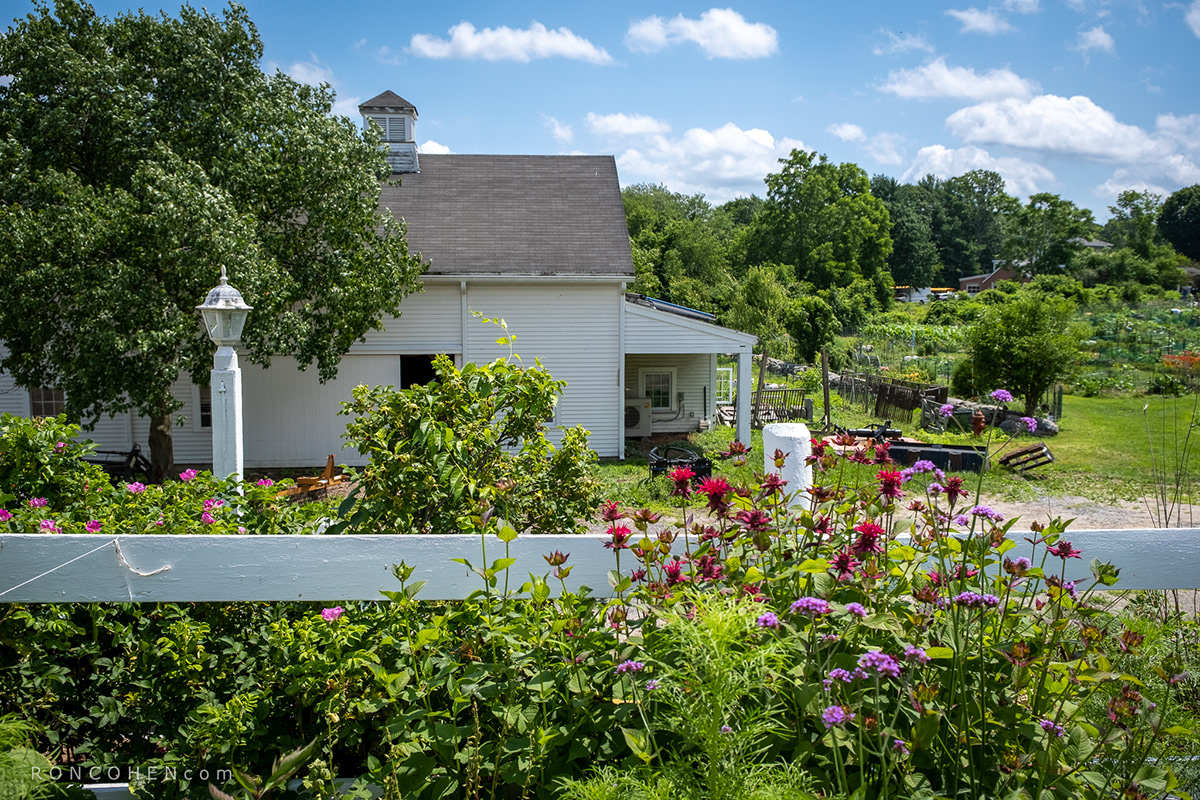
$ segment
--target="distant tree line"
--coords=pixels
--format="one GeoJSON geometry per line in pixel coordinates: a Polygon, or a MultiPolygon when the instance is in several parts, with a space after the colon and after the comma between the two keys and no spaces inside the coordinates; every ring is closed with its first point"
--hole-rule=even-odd
{"type": "Polygon", "coordinates": [[[870,177],[854,163],[835,164],[822,155],[796,150],[766,180],[766,197],[742,197],[714,207],[701,195],[679,195],[661,185],[639,184],[624,189],[623,195],[636,272],[631,290],[718,315],[720,322],[758,335],[770,355],[810,360],[842,330],[857,327],[893,302],[894,286],[957,288],[961,277],[990,273],[998,266],[1011,267],[1020,279],[1091,288],[1105,284],[1132,294],[1139,285],[1175,289],[1189,280],[1182,267],[1200,258],[1200,185],[1183,189],[1167,198],[1149,192],[1125,191],[1109,209],[1110,219],[1101,227],[1092,212],[1054,194],[1037,192],[1024,203],[1005,191],[1003,178],[993,171],[977,170],[945,180],[930,175],[911,185],[885,175],[870,177]],[[1081,244],[1097,238],[1114,246],[1098,250],[1081,244]]]}

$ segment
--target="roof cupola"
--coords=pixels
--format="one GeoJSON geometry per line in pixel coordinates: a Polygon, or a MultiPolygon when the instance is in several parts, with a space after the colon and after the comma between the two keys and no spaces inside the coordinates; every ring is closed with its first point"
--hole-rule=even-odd
{"type": "Polygon", "coordinates": [[[359,110],[363,117],[364,129],[372,123],[377,124],[383,135],[383,141],[388,151],[387,159],[394,173],[419,173],[419,165],[414,128],[418,115],[417,109],[409,102],[391,91],[386,91],[360,105],[359,110]]]}

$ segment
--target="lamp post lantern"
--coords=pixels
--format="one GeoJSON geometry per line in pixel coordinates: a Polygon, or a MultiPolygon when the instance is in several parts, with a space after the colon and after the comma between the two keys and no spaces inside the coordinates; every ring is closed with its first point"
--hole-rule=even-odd
{"type": "Polygon", "coordinates": [[[243,478],[244,463],[241,373],[235,348],[240,339],[248,313],[252,308],[245,303],[240,292],[228,284],[225,267],[222,265],[219,285],[209,291],[203,304],[197,307],[201,314],[208,335],[217,346],[211,378],[213,457],[213,475],[220,478],[236,475],[239,481],[243,478]]]}

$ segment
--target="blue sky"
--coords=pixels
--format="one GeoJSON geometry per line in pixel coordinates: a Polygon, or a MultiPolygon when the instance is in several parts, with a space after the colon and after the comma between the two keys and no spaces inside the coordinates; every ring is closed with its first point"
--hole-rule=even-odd
{"type": "MultiPolygon", "coordinates": [[[[1120,190],[1132,188],[1165,193],[1200,182],[1200,0],[997,0],[986,2],[738,2],[730,7],[688,2],[479,2],[429,3],[248,0],[246,6],[265,44],[264,64],[307,82],[330,82],[339,97],[338,109],[358,121],[357,104],[389,88],[419,108],[416,136],[421,152],[615,155],[623,184],[655,182],[684,193],[702,192],[714,203],[765,190],[762,180],[792,148],[805,148],[910,182],[929,172],[946,178],[976,168],[994,169],[1021,198],[1035,191],[1052,191],[1094,210],[1101,221],[1120,190]]],[[[97,2],[97,11],[113,16],[129,4],[97,2]]],[[[12,17],[29,8],[6,0],[12,17]]]]}

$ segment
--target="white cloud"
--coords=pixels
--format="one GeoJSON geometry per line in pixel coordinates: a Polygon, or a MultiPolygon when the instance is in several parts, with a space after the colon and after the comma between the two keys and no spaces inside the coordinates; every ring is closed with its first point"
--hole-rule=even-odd
{"type": "Polygon", "coordinates": [[[1173,141],[1178,145],[1189,150],[1200,150],[1200,114],[1194,114],[1178,117],[1173,114],[1168,113],[1159,115],[1156,120],[1156,129],[1159,134],[1173,141]]]}
{"type": "Polygon", "coordinates": [[[1184,151],[1196,151],[1191,143],[1200,127],[1198,114],[1181,117],[1162,115],[1158,118],[1156,135],[1149,133],[1136,126],[1122,123],[1110,112],[1083,96],[1065,98],[1053,95],[1044,95],[1027,100],[1007,100],[985,103],[963,109],[951,115],[946,122],[949,129],[967,142],[998,144],[1118,166],[1108,187],[1119,184],[1188,185],[1200,181],[1200,169],[1184,151]]]}
{"type": "Polygon", "coordinates": [[[1013,157],[993,157],[985,150],[975,147],[953,149],[938,145],[921,148],[914,163],[902,176],[902,182],[915,182],[928,173],[943,179],[958,176],[970,171],[979,169],[997,172],[1004,178],[1006,191],[1013,194],[1031,194],[1037,192],[1056,178],[1052,172],[1039,164],[1013,157]]]}
{"type": "Polygon", "coordinates": [[[323,84],[333,85],[333,75],[332,70],[320,63],[315,53],[310,53],[311,61],[305,62],[294,62],[285,72],[296,81],[315,87],[323,84]]]}
{"type": "Polygon", "coordinates": [[[450,148],[433,140],[428,140],[418,146],[419,153],[430,154],[452,154],[453,152],[450,148]]]}
{"type": "Polygon", "coordinates": [[[646,115],[617,113],[605,115],[599,115],[589,111],[586,117],[586,122],[593,133],[606,136],[614,135],[637,136],[644,135],[663,134],[670,131],[670,125],[664,121],[658,120],[646,115]]]}
{"type": "Polygon", "coordinates": [[[1020,77],[1009,69],[994,69],[982,74],[976,74],[973,69],[947,66],[943,56],[925,65],[911,69],[895,70],[889,73],[887,82],[879,89],[909,99],[931,99],[950,98],[976,100],[994,99],[1006,97],[1030,97],[1038,88],[1036,84],[1020,77]]]}
{"type": "Polygon", "coordinates": [[[1196,37],[1200,38],[1200,0],[1194,0],[1185,13],[1185,20],[1196,37]]]}
{"type": "Polygon", "coordinates": [[[898,165],[904,160],[899,148],[902,138],[899,134],[881,133],[871,137],[864,148],[868,155],[878,163],[890,165],[898,165]]]}
{"type": "Polygon", "coordinates": [[[973,7],[963,10],[946,10],[946,14],[959,20],[962,26],[960,32],[975,32],[993,35],[1009,31],[1013,28],[1003,16],[990,9],[982,11],[973,7]]]}
{"type": "Polygon", "coordinates": [[[573,139],[573,131],[571,126],[566,124],[561,123],[554,117],[542,114],[543,121],[550,130],[553,137],[558,141],[562,143],[570,143],[573,139]]]}
{"type": "Polygon", "coordinates": [[[1102,26],[1096,26],[1090,30],[1081,32],[1075,46],[1076,49],[1086,53],[1093,50],[1101,50],[1111,54],[1115,52],[1115,42],[1112,36],[1105,31],[1102,26]]]}
{"type": "Polygon", "coordinates": [[[1153,139],[1138,127],[1118,122],[1113,114],[1084,96],[1066,98],[1054,95],[1042,95],[1027,100],[1011,99],[987,102],[959,110],[946,119],[948,128],[966,142],[1000,144],[1035,150],[1082,156],[1115,163],[1164,157],[1169,150],[1163,141],[1153,139]]]}
{"type": "Polygon", "coordinates": [[[1036,13],[1040,11],[1039,0],[1004,0],[1003,4],[1006,9],[1017,13],[1026,14],[1036,13]]]}
{"type": "Polygon", "coordinates": [[[850,123],[839,123],[828,126],[826,130],[838,138],[844,141],[863,141],[866,137],[864,131],[860,126],[850,123]]]}
{"type": "Polygon", "coordinates": [[[636,52],[656,52],[681,42],[692,42],[698,45],[708,58],[749,59],[766,57],[778,51],[778,35],[775,29],[765,23],[750,23],[739,13],[731,9],[713,8],[702,13],[699,19],[688,19],[681,14],[669,21],[655,15],[631,23],[625,37],[626,46],[636,52]]]}
{"type": "Polygon", "coordinates": [[[662,182],[675,192],[691,193],[702,192],[713,202],[724,202],[735,197],[764,191],[763,177],[779,169],[778,159],[787,157],[793,149],[806,149],[801,141],[788,138],[776,139],[767,131],[760,129],[743,130],[733,123],[727,123],[716,130],[690,129],[677,139],[660,135],[652,136],[645,147],[626,149],[616,160],[624,180],[662,182]]]}
{"type": "Polygon", "coordinates": [[[449,41],[427,34],[416,34],[411,38],[410,51],[418,56],[436,59],[481,59],[489,61],[511,61],[526,63],[532,60],[557,57],[585,61],[597,64],[609,64],[613,59],[605,50],[565,28],[550,30],[534,20],[528,29],[513,29],[506,26],[478,30],[469,22],[463,21],[449,29],[449,41]]]}
{"type": "Polygon", "coordinates": [[[901,54],[916,50],[921,50],[932,53],[934,49],[932,45],[919,35],[911,34],[898,35],[890,30],[880,29],[880,32],[888,37],[888,42],[874,45],[872,52],[876,55],[895,54],[901,54]]]}
{"type": "Polygon", "coordinates": [[[332,113],[337,116],[345,116],[357,122],[361,117],[359,110],[359,106],[362,102],[363,98],[356,96],[349,96],[335,100],[332,107],[332,113]]]}

